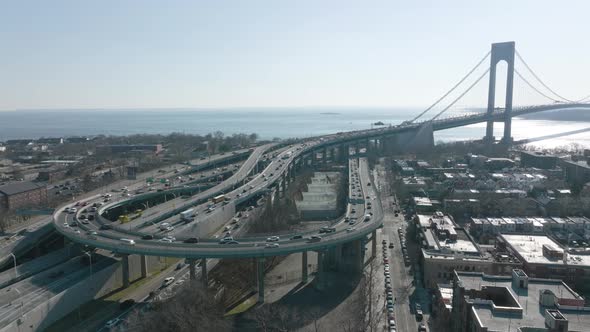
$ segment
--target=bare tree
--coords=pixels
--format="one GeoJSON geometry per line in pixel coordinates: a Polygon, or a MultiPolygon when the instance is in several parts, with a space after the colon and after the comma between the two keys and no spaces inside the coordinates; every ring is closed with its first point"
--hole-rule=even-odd
{"type": "Polygon", "coordinates": [[[191,282],[185,286],[173,297],[167,300],[160,302],[155,302],[153,310],[141,315],[137,315],[131,319],[128,325],[128,330],[133,331],[156,331],[160,332],[165,331],[175,332],[204,331],[231,331],[231,321],[224,317],[224,309],[211,293],[196,282],[191,282]]]}

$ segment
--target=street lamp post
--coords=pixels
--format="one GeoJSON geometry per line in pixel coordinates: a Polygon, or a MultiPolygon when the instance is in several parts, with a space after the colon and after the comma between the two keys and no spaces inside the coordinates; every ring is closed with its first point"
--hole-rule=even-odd
{"type": "Polygon", "coordinates": [[[14,264],[15,278],[19,277],[18,276],[18,274],[16,266],[16,255],[15,257],[14,252],[13,254],[11,251],[10,256],[12,256],[14,264]]]}

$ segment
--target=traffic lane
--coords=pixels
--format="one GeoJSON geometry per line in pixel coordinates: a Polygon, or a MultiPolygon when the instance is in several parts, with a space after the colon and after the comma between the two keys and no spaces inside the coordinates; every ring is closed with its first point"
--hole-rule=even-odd
{"type": "MultiPolygon", "coordinates": [[[[363,215],[364,211],[364,205],[361,205],[356,208],[358,209],[360,213],[359,214],[363,215]]],[[[367,174],[365,170],[365,176],[366,178],[366,174],[367,174]]],[[[367,181],[362,181],[365,182],[367,181]]],[[[366,163],[365,164],[366,166],[366,163]]],[[[364,196],[364,193],[363,194],[364,196]]]]}
{"type": "Polygon", "coordinates": [[[139,240],[133,245],[128,245],[119,240],[103,237],[97,240],[91,239],[83,234],[76,234],[59,227],[58,230],[77,242],[82,242],[88,245],[116,252],[123,252],[133,254],[140,254],[175,257],[187,257],[200,258],[204,257],[219,258],[223,258],[239,256],[263,257],[290,254],[291,253],[309,250],[322,250],[340,243],[352,241],[363,237],[379,227],[380,221],[365,223],[354,232],[336,232],[324,237],[321,241],[317,242],[291,241],[280,247],[270,249],[258,243],[248,244],[223,245],[211,243],[185,244],[183,243],[169,243],[139,240]]]}
{"type": "MultiPolygon", "coordinates": [[[[82,280],[90,275],[90,271],[87,269],[83,269],[67,274],[65,274],[63,278],[41,288],[20,296],[9,305],[2,308],[3,309],[0,313],[0,326],[4,326],[19,317],[21,312],[25,313],[43,303],[50,297],[63,291],[82,280]],[[14,306],[20,302],[21,306],[14,306]]],[[[112,263],[111,261],[103,260],[92,266],[96,271],[101,270],[112,263]]]]}

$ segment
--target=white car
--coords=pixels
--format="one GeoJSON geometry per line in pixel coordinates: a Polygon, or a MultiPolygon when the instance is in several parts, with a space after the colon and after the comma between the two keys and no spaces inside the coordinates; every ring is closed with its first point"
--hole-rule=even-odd
{"type": "Polygon", "coordinates": [[[70,208],[69,213],[73,213],[72,214],[77,212],[77,208],[70,208]]]}
{"type": "Polygon", "coordinates": [[[268,240],[265,241],[270,242],[277,242],[281,239],[280,238],[279,236],[272,236],[266,239],[268,240]]]}
{"type": "Polygon", "coordinates": [[[279,243],[267,243],[265,246],[265,248],[278,248],[280,246],[279,243]]]}
{"type": "Polygon", "coordinates": [[[174,282],[175,278],[173,277],[168,277],[164,279],[163,284],[164,287],[168,286],[174,282]]]}
{"type": "Polygon", "coordinates": [[[355,228],[354,227],[350,227],[346,229],[347,232],[351,232],[355,231],[355,228]]]}
{"type": "Polygon", "coordinates": [[[120,321],[119,317],[114,319],[110,320],[105,324],[105,327],[109,329],[116,326],[120,321]]]}

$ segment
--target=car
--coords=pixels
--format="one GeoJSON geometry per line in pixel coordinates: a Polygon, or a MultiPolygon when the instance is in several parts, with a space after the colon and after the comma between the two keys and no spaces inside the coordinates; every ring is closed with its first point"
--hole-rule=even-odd
{"type": "Polygon", "coordinates": [[[199,241],[199,239],[195,237],[190,237],[192,238],[189,238],[183,241],[185,243],[198,243],[199,241]]]}
{"type": "Polygon", "coordinates": [[[114,318],[116,319],[109,320],[105,325],[106,328],[109,329],[110,329],[116,326],[120,321],[120,319],[118,318],[114,318]]]}
{"type": "Polygon", "coordinates": [[[291,237],[290,240],[294,240],[301,239],[304,237],[301,235],[295,235],[291,237]]]}
{"type": "Polygon", "coordinates": [[[280,246],[279,243],[266,243],[265,248],[278,248],[280,246]]]}
{"type": "Polygon", "coordinates": [[[423,317],[423,312],[420,304],[416,303],[415,306],[415,314],[418,320],[421,320],[423,317]]]}
{"type": "Polygon", "coordinates": [[[311,236],[308,240],[308,242],[320,242],[322,239],[322,237],[320,236],[313,235],[315,236],[311,236]]]}
{"type": "Polygon", "coordinates": [[[384,240],[382,240],[382,244],[385,245],[387,244],[387,242],[384,238],[384,240]]]}
{"type": "Polygon", "coordinates": [[[77,208],[70,208],[69,213],[72,214],[76,213],[77,212],[77,208]]]}
{"type": "Polygon", "coordinates": [[[96,218],[95,217],[94,215],[88,215],[87,218],[87,220],[92,221],[96,218]]]}
{"type": "Polygon", "coordinates": [[[99,229],[102,230],[109,230],[113,228],[111,226],[107,224],[102,224],[104,225],[101,225],[99,229]]]}
{"type": "Polygon", "coordinates": [[[150,240],[154,239],[154,236],[150,234],[146,234],[142,236],[141,239],[144,240],[150,240]]]}
{"type": "Polygon", "coordinates": [[[424,323],[420,323],[418,327],[418,331],[421,332],[425,332],[427,331],[426,327],[424,323]]]}
{"type": "Polygon", "coordinates": [[[268,242],[276,242],[280,240],[280,237],[278,236],[273,236],[269,237],[265,240],[268,242]]]}
{"type": "Polygon", "coordinates": [[[395,321],[394,319],[389,319],[389,325],[390,327],[394,327],[396,326],[395,321]]]}
{"type": "Polygon", "coordinates": [[[388,247],[391,249],[395,247],[394,246],[393,242],[391,242],[388,247]]]}
{"type": "Polygon", "coordinates": [[[175,269],[175,270],[179,270],[182,269],[183,265],[184,266],[182,262],[180,263],[178,263],[175,269]]]}
{"type": "Polygon", "coordinates": [[[171,284],[175,281],[175,278],[173,277],[168,277],[164,279],[162,286],[165,287],[169,286],[171,284]]]}
{"type": "Polygon", "coordinates": [[[94,239],[96,239],[97,235],[98,237],[98,232],[94,231],[89,231],[85,233],[87,234],[89,238],[94,239]]]}
{"type": "Polygon", "coordinates": [[[348,232],[352,232],[356,230],[356,228],[352,227],[350,227],[345,230],[348,232]]]}

